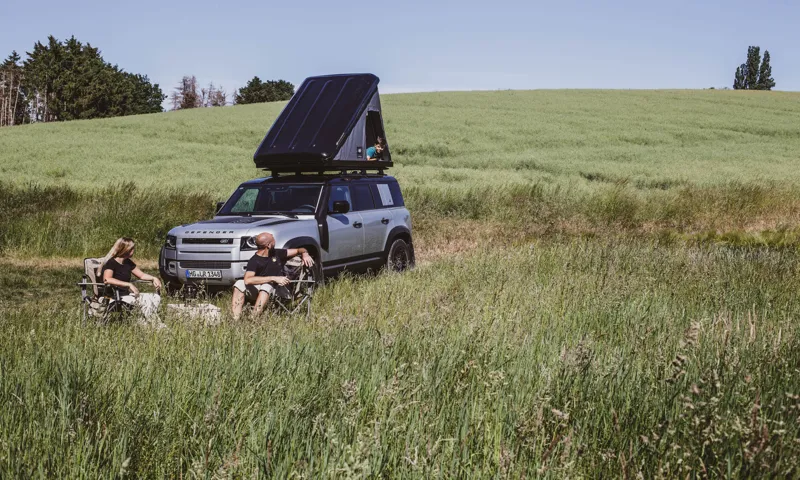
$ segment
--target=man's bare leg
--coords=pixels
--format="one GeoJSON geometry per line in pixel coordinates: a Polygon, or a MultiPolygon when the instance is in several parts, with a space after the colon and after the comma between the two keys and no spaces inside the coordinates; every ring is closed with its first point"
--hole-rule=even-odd
{"type": "Polygon", "coordinates": [[[239,320],[243,306],[245,299],[245,293],[234,287],[232,299],[232,312],[234,320],[239,320]]]}
{"type": "Polygon", "coordinates": [[[265,291],[260,291],[258,295],[255,303],[254,312],[254,316],[260,315],[265,307],[269,299],[269,294],[265,291]]]}

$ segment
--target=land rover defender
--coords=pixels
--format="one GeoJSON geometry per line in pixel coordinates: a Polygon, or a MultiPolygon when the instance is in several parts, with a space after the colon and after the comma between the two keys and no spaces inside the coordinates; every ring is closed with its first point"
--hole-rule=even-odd
{"type": "Polygon", "coordinates": [[[273,234],[278,248],[307,248],[315,260],[314,279],[318,281],[344,270],[357,272],[384,267],[399,271],[413,266],[415,261],[410,213],[406,208],[398,181],[383,172],[392,165],[388,144],[384,147],[382,160],[365,161],[365,147],[385,138],[376,77],[370,74],[314,76],[306,79],[278,117],[254,156],[255,166],[272,172],[269,177],[243,182],[221,206],[213,219],[176,227],[168,231],[159,260],[160,273],[166,284],[175,289],[187,284],[201,284],[210,289],[230,287],[244,275],[247,262],[257,249],[253,238],[264,231],[273,234]]]}

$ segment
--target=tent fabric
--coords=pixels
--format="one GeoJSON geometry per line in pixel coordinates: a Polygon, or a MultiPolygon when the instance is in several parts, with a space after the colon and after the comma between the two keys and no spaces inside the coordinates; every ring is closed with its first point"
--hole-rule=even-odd
{"type": "MultiPolygon", "coordinates": [[[[306,78],[280,114],[255,152],[254,161],[257,167],[268,169],[314,169],[322,167],[334,167],[338,164],[366,161],[366,142],[371,140],[366,138],[368,112],[377,112],[380,119],[381,105],[377,86],[380,80],[373,74],[348,74],[344,75],[331,75],[306,78]]],[[[381,118],[379,131],[383,133],[383,123],[381,118]]]]}
{"type": "MultiPolygon", "coordinates": [[[[367,117],[369,112],[381,112],[379,93],[376,91],[367,105],[366,109],[361,115],[355,126],[346,139],[334,160],[366,160],[366,148],[374,144],[375,138],[367,138],[366,132],[367,126],[367,117]]],[[[383,126],[381,121],[381,132],[383,132],[383,126]]]]}

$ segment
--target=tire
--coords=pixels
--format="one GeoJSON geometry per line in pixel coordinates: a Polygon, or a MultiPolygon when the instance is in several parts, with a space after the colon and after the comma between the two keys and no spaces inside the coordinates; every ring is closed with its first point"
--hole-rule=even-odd
{"type": "Polygon", "coordinates": [[[411,247],[404,239],[395,239],[391,244],[387,252],[385,265],[388,271],[400,272],[414,267],[414,259],[411,247]]]}
{"type": "Polygon", "coordinates": [[[315,256],[313,256],[314,264],[311,268],[311,273],[312,277],[315,282],[313,286],[314,290],[321,288],[325,283],[325,279],[321,262],[322,261],[315,256]]]}

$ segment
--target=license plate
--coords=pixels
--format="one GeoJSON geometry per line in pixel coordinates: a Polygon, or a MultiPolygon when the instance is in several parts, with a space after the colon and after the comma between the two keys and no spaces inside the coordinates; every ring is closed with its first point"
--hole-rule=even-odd
{"type": "Polygon", "coordinates": [[[186,270],[186,279],[222,279],[222,274],[221,270],[186,270]]]}

